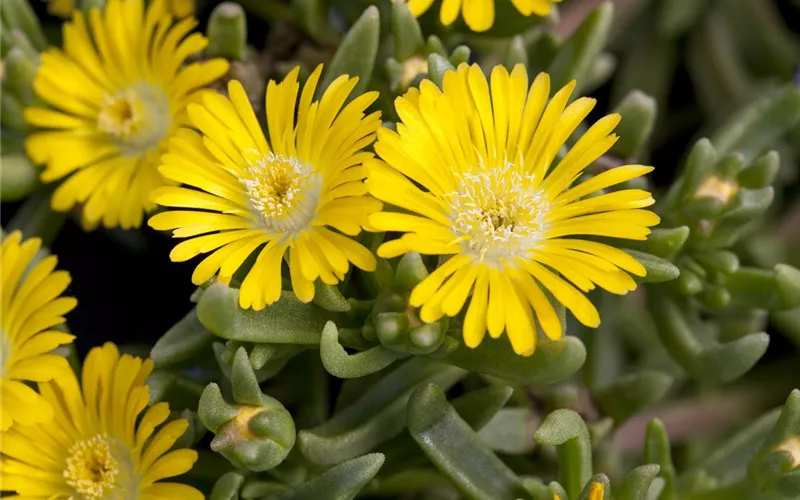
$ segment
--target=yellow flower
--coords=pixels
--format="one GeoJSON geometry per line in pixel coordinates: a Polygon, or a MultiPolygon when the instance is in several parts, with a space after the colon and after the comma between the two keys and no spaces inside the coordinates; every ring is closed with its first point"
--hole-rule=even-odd
{"type": "Polygon", "coordinates": [[[371,272],[377,263],[368,248],[343,235],[358,236],[369,214],[381,210],[381,203],[365,194],[363,162],[373,154],[360,151],[371,144],[381,123],[379,111],[365,116],[365,110],[377,99],[377,92],[366,93],[343,105],[358,81],[343,75],[333,81],[319,101],[311,102],[321,73],[321,65],[309,78],[297,103],[299,86],[296,67],[280,85],[271,80],[266,91],[266,118],[270,140],[268,144],[240,82],[229,82],[229,99],[216,94],[205,95],[203,105],[190,105],[189,116],[202,135],[185,128],[171,142],[160,171],[166,178],[195,188],[163,187],[153,197],[160,205],[188,209],[160,213],[150,218],[149,225],[158,230],[174,229],[173,236],[192,238],[177,245],[170,254],[172,261],[185,261],[203,253],[213,252],[194,269],[193,283],[202,284],[218,273],[219,280],[227,283],[249,255],[263,245],[255,262],[240,286],[240,306],[259,310],[279,299],[281,288],[281,268],[284,254],[288,251],[291,282],[296,296],[305,303],[313,299],[317,277],[331,286],[343,279],[351,264],[371,272]]]}
{"type": "Polygon", "coordinates": [[[366,183],[371,195],[412,213],[379,213],[371,216],[368,223],[377,230],[407,233],[380,246],[377,255],[388,258],[411,252],[453,256],[418,285],[410,295],[410,305],[421,308],[421,318],[427,322],[458,314],[472,292],[462,329],[466,346],[475,347],[483,340],[486,329],[494,339],[506,331],[517,354],[532,355],[536,345],[535,317],[545,334],[553,340],[561,336],[561,324],[542,286],[587,326],[596,327],[600,321],[597,310],[583,294],[596,286],[621,295],[637,287],[628,273],[643,276],[646,269],[630,255],[607,244],[575,238],[582,235],[644,240],[659,217],[640,208],[654,204],[650,192],[633,189],[593,196],[597,191],[650,172],[652,167],[632,165],[615,168],[572,187],[585,168],[612,146],[618,137],[611,133],[621,118],[617,114],[606,116],[593,125],[560,161],[555,161],[564,143],[593,107],[595,100],[581,97],[567,107],[574,81],[557,92],[547,105],[550,89],[549,75],[539,74],[528,91],[528,76],[521,64],[510,74],[500,65],[491,74],[491,90],[479,66],[462,64],[456,72],[446,72],[442,92],[430,80],[395,101],[400,119],[396,132],[381,128],[375,150],[383,161],[371,160],[366,183]]]}
{"type": "Polygon", "coordinates": [[[169,450],[189,426],[185,419],[172,420],[154,434],[155,429],[169,418],[168,403],[159,403],[151,407],[139,418],[149,402],[149,389],[145,382],[153,367],[153,361],[120,354],[115,345],[108,343],[90,351],[84,363],[81,386],[73,372],[40,385],[41,392],[54,409],[55,417],[50,423],[34,426],[16,426],[2,434],[2,448],[0,478],[3,490],[14,491],[23,498],[72,499],[93,500],[108,499],[155,500],[170,499],[201,500],[205,497],[195,488],[182,484],[158,481],[188,472],[197,458],[197,452],[189,449],[169,450]]]}
{"type": "Polygon", "coordinates": [[[603,483],[593,483],[590,487],[589,500],[603,500],[604,496],[604,487],[603,483]]]}
{"type": "MultiPolygon", "coordinates": [[[[165,0],[167,8],[171,14],[179,18],[187,17],[194,14],[196,9],[196,0],[165,0]]],[[[76,0],[48,0],[48,11],[50,14],[64,18],[69,18],[72,14],[76,7],[76,0]]]]}
{"type": "Polygon", "coordinates": [[[33,260],[42,245],[38,237],[21,242],[21,233],[16,231],[6,236],[0,247],[0,306],[2,313],[0,320],[0,398],[2,402],[0,409],[0,430],[6,430],[14,424],[31,425],[47,421],[52,418],[52,411],[48,402],[28,386],[25,382],[45,382],[70,369],[64,357],[49,353],[59,346],[71,343],[74,336],[52,329],[66,321],[63,316],[77,306],[77,301],[70,297],[60,297],[71,281],[69,274],[65,271],[54,271],[57,261],[55,256],[46,256],[31,267],[33,260]]]}
{"type": "Polygon", "coordinates": [[[198,33],[186,36],[197,23],[190,17],[174,23],[162,0],[155,0],[145,11],[142,0],[109,0],[103,13],[93,9],[88,21],[76,10],[72,22],[64,24],[64,49],[51,48],[44,52],[34,83],[36,93],[55,109],[27,108],[24,115],[32,125],[54,129],[31,134],[26,143],[26,150],[35,163],[47,163],[41,179],[50,182],[69,176],[55,191],[51,202],[54,210],[65,211],[83,202],[83,219],[87,228],[96,227],[101,221],[105,227],[139,227],[145,212],[156,208],[149,197],[152,190],[166,183],[156,168],[167,140],[179,126],[186,123],[186,105],[199,99],[204,87],[227,72],[228,62],[218,59],[183,66],[186,58],[207,46],[207,39],[198,33]]]}
{"type": "MultiPolygon", "coordinates": [[[[440,20],[443,25],[448,26],[454,22],[458,16],[460,10],[468,27],[472,30],[478,32],[486,31],[494,25],[495,11],[495,0],[443,0],[440,12],[440,20]]],[[[519,12],[526,16],[532,15],[545,16],[549,14],[553,3],[559,2],[562,0],[510,0],[519,12]]],[[[418,17],[430,8],[435,0],[408,0],[408,5],[412,14],[418,17]]]]}

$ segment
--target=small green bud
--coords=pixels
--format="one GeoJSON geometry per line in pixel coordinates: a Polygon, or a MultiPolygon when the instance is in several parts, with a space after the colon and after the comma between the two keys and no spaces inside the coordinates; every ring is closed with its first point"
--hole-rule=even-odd
{"type": "Polygon", "coordinates": [[[223,2],[214,8],[210,16],[207,31],[209,43],[206,53],[211,57],[222,57],[227,59],[244,60],[246,51],[247,27],[244,9],[239,4],[232,2],[223,2]]]}
{"type": "Polygon", "coordinates": [[[325,71],[322,83],[317,89],[319,97],[333,80],[341,75],[347,74],[351,77],[358,77],[359,81],[350,96],[354,98],[365,90],[371,78],[373,71],[379,45],[380,25],[380,16],[378,8],[373,5],[366,8],[361,16],[352,26],[342,40],[336,53],[325,71]]]}
{"type": "Polygon", "coordinates": [[[769,186],[775,181],[780,169],[780,155],[775,151],[771,151],[756,160],[753,164],[741,171],[738,176],[737,181],[742,187],[752,189],[757,189],[769,186]]]}
{"type": "Polygon", "coordinates": [[[710,309],[721,309],[725,307],[729,304],[731,297],[729,292],[723,287],[715,285],[706,285],[699,295],[699,299],[704,305],[710,309]]]}
{"type": "Polygon", "coordinates": [[[448,58],[448,55],[445,47],[441,40],[435,35],[430,35],[427,40],[425,48],[425,53],[429,54],[436,54],[444,58],[448,58]]]}
{"type": "Polygon", "coordinates": [[[38,170],[25,156],[19,155],[9,155],[0,157],[0,169],[2,180],[0,184],[0,199],[4,202],[9,202],[18,201],[26,197],[34,191],[40,184],[38,177],[38,170]]]}
{"type": "Polygon", "coordinates": [[[682,269],[680,275],[676,280],[676,284],[680,292],[685,295],[695,295],[701,292],[703,288],[703,283],[700,277],[695,273],[687,269],[682,269]]]}
{"type": "Polygon", "coordinates": [[[393,347],[403,344],[404,338],[408,329],[409,323],[408,318],[405,313],[397,312],[385,312],[377,313],[373,318],[373,323],[378,339],[384,346],[393,347]]]}
{"type": "Polygon", "coordinates": [[[412,329],[408,333],[408,338],[410,345],[410,349],[413,354],[428,354],[434,352],[441,346],[444,341],[445,336],[444,331],[443,324],[437,323],[424,324],[412,329]]]}

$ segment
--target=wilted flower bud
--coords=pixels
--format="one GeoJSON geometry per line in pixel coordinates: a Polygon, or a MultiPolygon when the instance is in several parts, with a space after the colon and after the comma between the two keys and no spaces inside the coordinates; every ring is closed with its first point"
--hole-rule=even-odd
{"type": "Polygon", "coordinates": [[[279,401],[262,393],[245,349],[241,346],[236,353],[231,373],[235,405],[225,401],[217,384],[209,384],[201,396],[198,413],[202,423],[216,435],[211,444],[212,449],[226,457],[233,465],[255,471],[264,471],[275,467],[283,461],[294,446],[296,435],[295,427],[292,417],[279,401]]]}

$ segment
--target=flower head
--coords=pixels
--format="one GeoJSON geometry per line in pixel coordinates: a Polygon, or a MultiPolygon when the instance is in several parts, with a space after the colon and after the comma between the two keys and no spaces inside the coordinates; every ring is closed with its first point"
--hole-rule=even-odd
{"type": "Polygon", "coordinates": [[[0,411],[0,430],[6,430],[14,424],[31,425],[47,421],[53,416],[52,409],[46,400],[28,386],[25,382],[45,382],[70,370],[64,357],[50,353],[58,346],[71,343],[74,336],[53,329],[65,321],[64,315],[73,309],[78,303],[74,298],[60,296],[72,280],[66,271],[54,271],[57,261],[55,256],[47,256],[32,265],[42,243],[37,237],[21,242],[21,232],[15,231],[5,237],[0,248],[0,307],[2,314],[0,321],[0,397],[2,404],[0,411]]]}
{"type": "Polygon", "coordinates": [[[184,261],[204,253],[212,252],[194,269],[193,282],[200,285],[217,274],[219,280],[228,283],[247,257],[259,248],[258,257],[241,284],[240,306],[259,310],[280,298],[283,257],[287,252],[292,288],[299,299],[308,303],[314,296],[314,280],[333,285],[343,279],[351,263],[365,270],[375,269],[375,257],[363,246],[344,235],[358,236],[369,214],[380,210],[382,203],[366,195],[362,163],[373,156],[361,149],[371,144],[381,123],[379,111],[365,116],[365,110],[377,99],[377,92],[369,92],[344,105],[358,79],[342,76],[333,81],[319,101],[312,101],[321,72],[321,65],[308,79],[299,98],[298,67],[281,83],[269,82],[266,94],[266,119],[270,139],[268,143],[240,82],[229,82],[229,99],[216,94],[205,95],[203,103],[188,107],[191,121],[201,134],[184,128],[172,142],[159,171],[168,179],[191,187],[161,187],[153,198],[161,205],[183,209],[154,215],[148,223],[157,230],[174,230],[173,236],[191,238],[177,245],[170,254],[173,261],[184,261]]]}
{"type": "Polygon", "coordinates": [[[446,72],[442,91],[429,81],[395,101],[400,121],[396,132],[381,128],[374,148],[383,161],[371,160],[366,184],[372,196],[411,213],[376,213],[368,221],[376,230],[406,233],[399,238],[383,243],[377,255],[388,258],[411,252],[453,256],[413,289],[409,303],[419,308],[422,321],[435,322],[444,315],[456,316],[471,295],[462,330],[466,345],[476,347],[487,332],[495,339],[505,330],[516,353],[530,356],[536,345],[535,319],[549,338],[561,337],[561,323],[545,290],[589,327],[600,324],[599,312],[583,294],[597,286],[621,295],[637,287],[630,274],[645,275],[645,268],[630,255],[608,244],[579,238],[585,236],[644,240],[659,219],[654,213],[640,209],[654,203],[651,193],[635,188],[597,195],[601,190],[650,172],[652,167],[633,165],[617,167],[573,186],[586,167],[607,151],[618,138],[611,133],[621,118],[617,115],[606,116],[593,125],[560,160],[556,160],[565,142],[594,106],[594,99],[581,98],[568,105],[574,82],[557,91],[548,104],[550,85],[548,74],[538,75],[529,90],[526,69],[519,64],[510,74],[500,65],[491,74],[491,88],[479,67],[462,64],[456,72],[446,72]]]}
{"type": "MultiPolygon", "coordinates": [[[[482,32],[492,27],[495,17],[495,0],[443,0],[440,12],[440,20],[443,25],[448,26],[453,23],[461,12],[468,27],[473,31],[482,32]]],[[[535,15],[540,16],[545,16],[549,14],[553,4],[562,0],[511,0],[516,9],[525,16],[535,15]]],[[[408,6],[413,15],[418,17],[430,8],[435,0],[408,0],[408,6]]]]}
{"type": "Polygon", "coordinates": [[[159,481],[186,473],[197,459],[197,453],[189,448],[169,451],[188,426],[186,419],[173,420],[154,432],[170,416],[167,402],[153,405],[139,418],[149,402],[149,389],[145,382],[153,367],[153,361],[120,354],[115,345],[108,343],[101,347],[92,349],[85,360],[81,385],[73,372],[40,385],[41,394],[53,408],[55,418],[48,423],[34,426],[16,426],[2,434],[0,481],[4,490],[13,491],[25,498],[98,500],[106,499],[156,500],[165,498],[189,500],[205,498],[198,490],[186,485],[159,481]]]}
{"type": "MultiPolygon", "coordinates": [[[[196,0],[164,0],[167,8],[172,15],[179,18],[187,17],[194,14],[196,7],[196,0]]],[[[48,11],[50,14],[64,18],[69,18],[72,14],[76,7],[77,0],[47,0],[48,4],[48,11]]]]}
{"type": "Polygon", "coordinates": [[[151,190],[166,183],[156,168],[167,141],[181,125],[186,124],[186,105],[198,99],[205,87],[228,71],[228,63],[220,59],[183,65],[186,59],[206,47],[208,39],[197,33],[186,36],[197,23],[189,17],[174,24],[163,0],[154,0],[145,11],[142,0],[109,0],[103,12],[93,8],[88,20],[77,10],[71,22],[64,24],[64,49],[51,48],[44,52],[34,83],[35,93],[55,109],[33,107],[25,110],[25,117],[32,125],[53,129],[32,134],[26,142],[26,151],[35,162],[47,164],[41,179],[50,182],[67,177],[54,193],[51,204],[55,210],[65,211],[82,202],[84,223],[89,229],[101,223],[107,227],[139,227],[145,212],[156,207],[149,198],[151,190]]]}

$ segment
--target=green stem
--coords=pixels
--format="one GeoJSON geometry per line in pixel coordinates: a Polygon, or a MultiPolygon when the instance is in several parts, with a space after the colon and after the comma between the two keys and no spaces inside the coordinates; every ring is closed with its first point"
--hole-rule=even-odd
{"type": "Polygon", "coordinates": [[[48,187],[34,194],[26,200],[6,226],[5,231],[10,232],[16,230],[21,230],[25,238],[39,237],[45,247],[51,246],[61,230],[67,218],[67,213],[55,212],[50,208],[50,199],[55,187],[48,187]]]}

